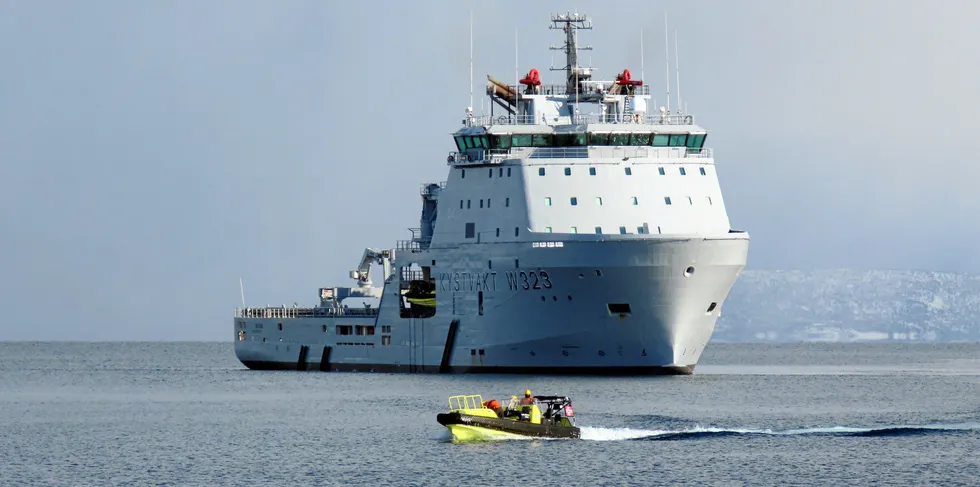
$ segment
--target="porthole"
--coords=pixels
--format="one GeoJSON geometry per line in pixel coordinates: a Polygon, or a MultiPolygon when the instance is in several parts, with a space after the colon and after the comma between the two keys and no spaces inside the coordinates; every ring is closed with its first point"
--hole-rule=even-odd
{"type": "Polygon", "coordinates": [[[695,267],[693,266],[689,266],[684,272],[684,277],[688,277],[692,276],[695,272],[695,267]]]}

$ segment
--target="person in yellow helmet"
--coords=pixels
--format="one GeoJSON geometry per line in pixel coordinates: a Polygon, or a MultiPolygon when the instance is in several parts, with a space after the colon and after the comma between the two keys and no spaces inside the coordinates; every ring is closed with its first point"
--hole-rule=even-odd
{"type": "Polygon", "coordinates": [[[533,404],[534,402],[534,398],[530,389],[526,389],[524,393],[524,397],[520,400],[520,404],[522,405],[526,405],[533,404]]]}

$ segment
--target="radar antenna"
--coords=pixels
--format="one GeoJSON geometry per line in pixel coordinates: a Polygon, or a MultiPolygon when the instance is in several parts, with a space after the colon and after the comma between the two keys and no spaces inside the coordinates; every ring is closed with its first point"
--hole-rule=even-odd
{"type": "Polygon", "coordinates": [[[578,63],[578,50],[592,50],[592,46],[577,46],[577,30],[582,29],[592,30],[592,21],[584,15],[566,13],[565,15],[557,14],[552,16],[552,24],[551,29],[562,29],[566,35],[565,44],[561,47],[550,46],[550,50],[563,50],[566,54],[566,66],[562,68],[550,68],[554,71],[566,71],[566,94],[580,94],[581,90],[581,81],[591,78],[591,68],[581,68],[578,63]]]}

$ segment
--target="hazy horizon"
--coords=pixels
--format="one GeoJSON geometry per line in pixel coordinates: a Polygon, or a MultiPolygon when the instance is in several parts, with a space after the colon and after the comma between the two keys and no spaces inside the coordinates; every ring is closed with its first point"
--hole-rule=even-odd
{"type": "Polygon", "coordinates": [[[752,235],[747,269],[902,269],[980,273],[977,179],[976,94],[980,72],[973,53],[980,2],[950,1],[928,6],[906,1],[865,1],[609,4],[594,2],[491,5],[473,2],[372,5],[361,3],[222,1],[149,3],[109,0],[78,3],[0,2],[0,164],[3,237],[0,241],[0,305],[9,311],[0,329],[0,340],[231,340],[233,307],[240,305],[239,277],[249,304],[315,304],[319,286],[346,286],[364,247],[391,248],[419,223],[421,183],[446,179],[446,155],[469,100],[469,11],[474,13],[474,104],[479,112],[487,73],[508,81],[515,76],[515,29],[519,38],[519,75],[537,67],[547,83],[558,78],[548,67],[561,64],[559,32],[548,29],[550,14],[576,10],[593,18],[595,28],[580,35],[600,78],[609,79],[625,68],[644,76],[656,94],[664,92],[664,11],[678,33],[682,97],[699,125],[707,128],[732,226],[752,235]]]}

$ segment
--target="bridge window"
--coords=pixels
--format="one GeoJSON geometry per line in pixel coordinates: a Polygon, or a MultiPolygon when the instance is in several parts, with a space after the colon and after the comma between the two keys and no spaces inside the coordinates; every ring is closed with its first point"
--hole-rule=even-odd
{"type": "Polygon", "coordinates": [[[589,168],[589,173],[591,176],[595,176],[596,174],[596,168],[592,167],[589,168]]]}
{"type": "Polygon", "coordinates": [[[575,234],[577,233],[577,228],[576,226],[572,226],[571,228],[570,226],[570,233],[575,234]]]}
{"type": "Polygon", "coordinates": [[[687,147],[690,152],[698,154],[703,146],[707,134],[661,134],[646,132],[629,132],[625,133],[571,133],[549,134],[507,134],[501,135],[459,136],[455,137],[457,147],[460,152],[472,149],[492,149],[507,150],[520,147],[578,147],[590,145],[597,146],[626,146],[687,147]]]}
{"type": "Polygon", "coordinates": [[[507,177],[511,177],[511,169],[509,166],[507,169],[507,177]]]}
{"type": "Polygon", "coordinates": [[[515,227],[515,233],[514,231],[515,237],[519,236],[519,227],[515,227]]]}
{"type": "Polygon", "coordinates": [[[670,134],[669,146],[674,147],[682,147],[686,145],[687,138],[687,134],[670,134]]]}
{"type": "Polygon", "coordinates": [[[507,198],[505,198],[505,207],[509,207],[509,197],[507,198]]]}
{"type": "Polygon", "coordinates": [[[465,225],[465,238],[469,239],[475,237],[475,223],[471,222],[467,222],[465,225]]]}
{"type": "Polygon", "coordinates": [[[491,167],[488,172],[488,177],[491,178],[493,177],[493,170],[491,167]]]}
{"type": "Polygon", "coordinates": [[[511,137],[508,133],[507,135],[491,135],[490,140],[491,148],[496,149],[511,149],[511,137]]]}
{"type": "Polygon", "coordinates": [[[577,206],[577,197],[571,197],[570,200],[570,205],[573,206],[577,206]]]}
{"type": "Polygon", "coordinates": [[[502,168],[499,168],[498,177],[503,177],[503,174],[504,168],[500,167],[502,168]]]}
{"type": "Polygon", "coordinates": [[[699,153],[704,143],[707,134],[689,134],[687,141],[687,146],[690,151],[694,153],[699,153]]]}
{"type": "Polygon", "coordinates": [[[587,133],[564,133],[562,134],[556,134],[556,145],[561,146],[583,146],[587,145],[587,133]]]}
{"type": "Polygon", "coordinates": [[[552,197],[545,197],[545,205],[547,206],[551,206],[552,201],[551,198],[552,197]]]}
{"type": "Polygon", "coordinates": [[[496,228],[496,237],[499,237],[500,235],[500,228],[498,228],[500,227],[496,228]]]}
{"type": "Polygon", "coordinates": [[[684,167],[679,168],[680,175],[686,175],[686,171],[684,167]]]}
{"type": "Polygon", "coordinates": [[[480,199],[480,208],[483,208],[483,199],[480,199]]]}
{"type": "Polygon", "coordinates": [[[630,140],[630,145],[637,146],[645,146],[650,145],[651,137],[651,133],[632,133],[630,140]]]}
{"type": "Polygon", "coordinates": [[[668,195],[667,197],[664,197],[665,203],[667,205],[671,205],[671,199],[668,195]]]}
{"type": "Polygon", "coordinates": [[[628,176],[632,175],[631,168],[627,167],[626,169],[625,167],[625,174],[628,176]]]}
{"type": "Polygon", "coordinates": [[[465,169],[461,169],[461,178],[465,178],[465,169]]]}
{"type": "Polygon", "coordinates": [[[704,167],[700,167],[699,170],[701,175],[704,176],[706,175],[706,171],[704,167]]]}
{"type": "Polygon", "coordinates": [[[571,169],[566,167],[565,169],[564,167],[564,173],[566,176],[570,176],[571,174],[571,169]]]}
{"type": "Polygon", "coordinates": [[[353,335],[353,325],[337,325],[335,331],[336,335],[353,335]]]}
{"type": "Polygon", "coordinates": [[[491,199],[489,197],[487,200],[487,208],[490,208],[491,204],[490,206],[491,199]]]}
{"type": "Polygon", "coordinates": [[[512,147],[532,147],[532,134],[516,134],[512,136],[512,147]]]}
{"type": "Polygon", "coordinates": [[[539,176],[544,176],[545,174],[545,168],[541,167],[538,171],[539,176]]]}
{"type": "Polygon", "coordinates": [[[662,167],[658,167],[658,173],[661,175],[665,175],[665,169],[662,167]]]}
{"type": "Polygon", "coordinates": [[[532,146],[537,147],[544,147],[555,146],[553,134],[532,134],[532,146]]]}
{"type": "Polygon", "coordinates": [[[464,207],[464,200],[460,200],[460,209],[463,209],[464,207]]]}
{"type": "Polygon", "coordinates": [[[467,206],[466,204],[467,209],[470,209],[471,207],[471,200],[467,200],[467,206]]]}
{"type": "Polygon", "coordinates": [[[601,206],[602,204],[602,198],[600,197],[596,197],[595,200],[597,205],[601,206]]]}

